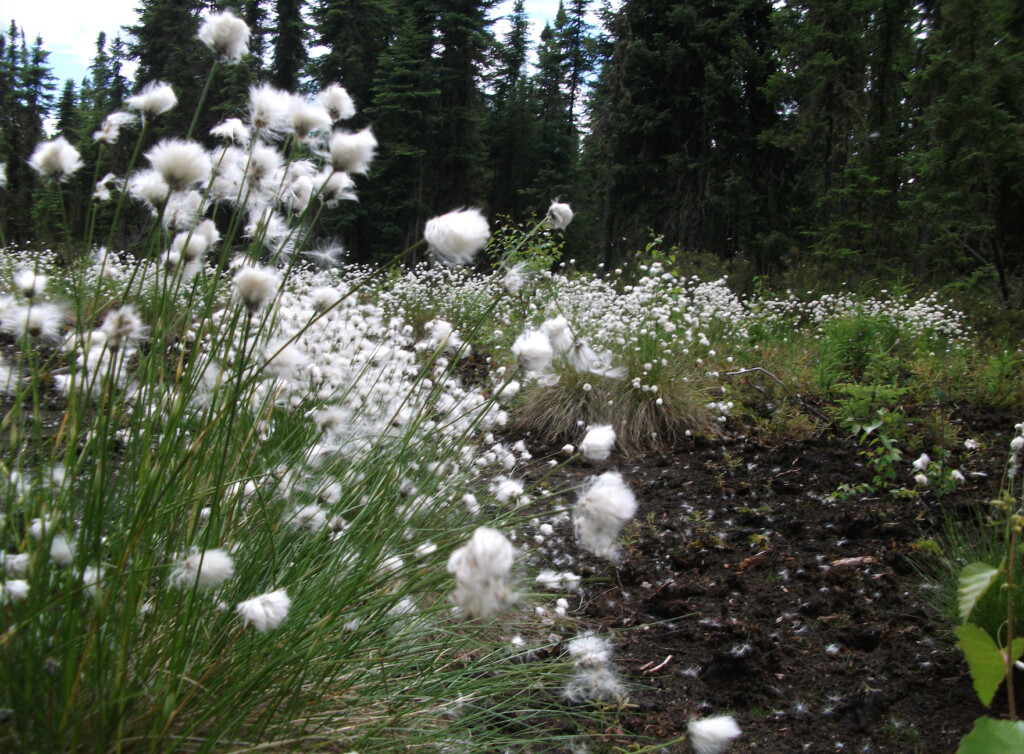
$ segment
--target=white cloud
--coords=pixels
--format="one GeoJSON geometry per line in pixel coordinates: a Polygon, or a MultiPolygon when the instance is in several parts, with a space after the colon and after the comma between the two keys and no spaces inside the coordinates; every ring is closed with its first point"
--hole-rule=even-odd
{"type": "Polygon", "coordinates": [[[110,40],[119,33],[121,26],[136,23],[135,6],[139,0],[0,0],[0,18],[6,19],[4,28],[12,18],[24,32],[29,45],[33,44],[37,35],[42,36],[44,49],[51,53],[49,61],[60,87],[64,79],[71,78],[78,82],[85,76],[95,54],[95,45],[98,34],[104,31],[110,40]]]}

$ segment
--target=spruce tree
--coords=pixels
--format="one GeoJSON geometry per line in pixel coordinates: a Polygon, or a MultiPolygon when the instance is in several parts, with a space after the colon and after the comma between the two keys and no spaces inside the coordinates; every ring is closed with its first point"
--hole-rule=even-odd
{"type": "Polygon", "coordinates": [[[303,17],[304,2],[300,0],[275,0],[276,26],[274,38],[274,61],[270,79],[274,86],[293,93],[298,90],[300,80],[308,55],[305,44],[307,34],[305,21],[303,17]]]}
{"type": "Polygon", "coordinates": [[[761,137],[773,124],[778,107],[765,97],[765,84],[773,68],[771,30],[772,3],[768,0],[703,0],[682,4],[661,0],[631,0],[622,6],[631,35],[623,83],[626,91],[614,138],[616,190],[609,204],[611,237],[625,237],[627,246],[642,247],[651,229],[685,250],[710,251],[726,259],[748,248],[762,268],[771,263],[770,250],[776,229],[774,184],[781,171],[776,154],[762,145],[761,137]]]}
{"type": "Polygon", "coordinates": [[[540,36],[537,70],[533,78],[536,128],[536,174],[529,189],[529,201],[533,204],[540,204],[547,198],[562,196],[567,193],[576,159],[576,146],[572,113],[569,99],[564,88],[567,78],[566,60],[557,33],[550,25],[546,25],[540,36]]]}
{"type": "Polygon", "coordinates": [[[425,220],[437,212],[436,193],[440,160],[438,155],[443,121],[441,92],[431,66],[434,18],[423,2],[416,2],[408,7],[393,42],[381,56],[377,82],[372,93],[372,106],[366,110],[380,144],[380,150],[365,190],[365,206],[373,206],[373,211],[362,216],[349,237],[356,258],[365,261],[387,257],[413,244],[420,237],[425,220]]]}
{"type": "Polygon", "coordinates": [[[525,71],[529,50],[529,21],[525,12],[524,0],[516,0],[509,18],[509,29],[502,43],[495,46],[494,72],[488,81],[491,92],[486,137],[489,151],[490,179],[490,207],[495,214],[507,215],[515,222],[522,221],[533,207],[524,200],[524,190],[530,186],[536,174],[536,121],[532,114],[532,87],[525,71]]]}
{"type": "Polygon", "coordinates": [[[378,65],[387,58],[382,57],[395,37],[397,29],[406,16],[398,10],[402,5],[392,0],[315,0],[310,11],[313,21],[312,37],[314,44],[325,48],[326,52],[311,62],[310,71],[316,82],[321,86],[339,83],[345,86],[359,108],[364,109],[372,105],[372,91],[378,79],[378,65]]]}
{"type": "Polygon", "coordinates": [[[1024,71],[1020,64],[1024,49],[1019,7],[1009,0],[978,4],[954,0],[939,0],[926,4],[923,28],[920,33],[922,58],[909,84],[915,111],[909,138],[913,145],[904,158],[908,175],[906,203],[919,225],[920,270],[957,277],[973,275],[980,279],[992,278],[1004,303],[1020,302],[1019,280],[1024,271],[1024,71]]]}
{"type": "Polygon", "coordinates": [[[432,68],[438,84],[443,122],[437,152],[439,162],[434,189],[438,208],[445,207],[452,208],[481,202],[483,198],[486,172],[483,165],[485,152],[481,133],[484,116],[483,100],[478,81],[478,72],[490,43],[487,12],[493,6],[493,0],[432,0],[437,43],[440,49],[432,68]]]}
{"type": "Polygon", "coordinates": [[[79,121],[79,103],[74,81],[67,78],[57,106],[57,115],[56,126],[58,133],[70,136],[69,141],[74,143],[79,121]]]}

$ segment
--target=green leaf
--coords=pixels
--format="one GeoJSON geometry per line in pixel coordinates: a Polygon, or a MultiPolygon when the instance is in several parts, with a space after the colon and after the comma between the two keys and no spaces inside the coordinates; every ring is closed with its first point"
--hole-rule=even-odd
{"type": "Polygon", "coordinates": [[[1024,751],[1024,722],[1019,721],[999,720],[984,716],[977,720],[972,731],[962,739],[956,754],[1015,754],[1024,751]]]}
{"type": "MultiPolygon", "coordinates": [[[[973,624],[965,624],[956,628],[955,633],[958,638],[958,645],[963,652],[968,664],[974,688],[984,706],[990,705],[996,692],[1006,675],[1007,663],[1004,653],[986,631],[973,624]]],[[[1024,636],[1013,640],[1011,654],[1011,662],[1017,660],[1024,651],[1024,636]]]]}
{"type": "Polygon", "coordinates": [[[961,620],[966,623],[977,602],[984,593],[994,581],[999,572],[997,568],[982,562],[973,562],[964,567],[960,574],[958,588],[958,603],[961,620]]]}

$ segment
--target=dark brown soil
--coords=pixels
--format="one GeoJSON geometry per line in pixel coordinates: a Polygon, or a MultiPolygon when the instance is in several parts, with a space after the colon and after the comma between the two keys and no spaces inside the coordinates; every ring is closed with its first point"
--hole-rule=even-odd
{"type": "MultiPolygon", "coordinates": [[[[952,624],[928,605],[929,585],[914,566],[926,538],[943,542],[944,509],[964,518],[998,492],[1015,417],[978,412],[962,421],[962,437],[976,437],[983,448],[969,455],[958,442],[952,461],[967,473],[967,482],[939,504],[931,492],[917,498],[880,493],[833,502],[828,496],[843,483],[869,482],[871,477],[854,441],[830,436],[768,447],[740,434],[717,443],[567,467],[564,482],[578,485],[593,474],[616,468],[627,480],[641,503],[635,523],[625,529],[622,559],[615,565],[580,551],[567,536],[543,550],[553,565],[569,561],[585,581],[573,610],[591,627],[616,638],[616,668],[630,687],[629,704],[619,721],[622,727],[663,742],[684,734],[689,719],[731,713],[744,731],[733,752],[952,752],[984,710],[977,700],[961,654],[953,643],[952,624]]],[[[913,486],[910,456],[899,463],[900,485],[913,486]]],[[[1005,714],[1005,702],[997,697],[992,714],[1005,714]]]]}

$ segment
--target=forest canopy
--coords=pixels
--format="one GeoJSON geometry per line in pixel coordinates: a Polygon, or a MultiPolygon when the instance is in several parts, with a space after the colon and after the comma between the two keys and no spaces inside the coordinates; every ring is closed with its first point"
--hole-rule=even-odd
{"type": "MultiPolygon", "coordinates": [[[[320,221],[320,232],[342,242],[357,262],[385,259],[417,238],[427,218],[456,206],[477,206],[500,222],[521,223],[543,214],[552,199],[571,201],[578,217],[566,237],[566,252],[583,265],[615,264],[660,237],[661,248],[747,264],[759,276],[813,264],[822,270],[901,271],[936,284],[984,285],[1005,303],[1020,304],[1024,258],[1023,9],[1010,0],[973,3],[962,0],[788,0],[627,0],[615,5],[565,0],[535,46],[522,0],[498,20],[495,1],[439,0],[244,0],[237,11],[253,32],[243,64],[218,69],[193,132],[197,138],[246,105],[249,87],[259,82],[310,93],[335,82],[347,87],[358,109],[355,127],[372,126],[381,147],[371,175],[359,178],[361,201],[320,221]]],[[[62,135],[81,152],[86,167],[68,185],[64,220],[75,237],[83,237],[90,191],[83,190],[98,157],[94,135],[105,117],[149,81],[167,81],[183,99],[147,136],[148,141],[187,130],[210,65],[196,34],[201,15],[224,3],[142,0],[136,22],[114,39],[98,36],[93,63],[83,81],[55,81],[43,38],[28,41],[15,20],[0,36],[0,162],[7,164],[1,226],[6,243],[58,246],[66,232],[43,218],[56,216],[52,194],[44,191],[26,161],[48,135],[62,135]]],[[[120,144],[106,150],[104,172],[125,172],[133,146],[120,144]]]]}

